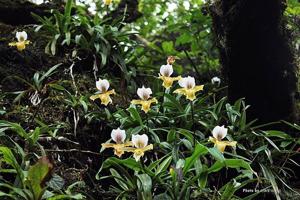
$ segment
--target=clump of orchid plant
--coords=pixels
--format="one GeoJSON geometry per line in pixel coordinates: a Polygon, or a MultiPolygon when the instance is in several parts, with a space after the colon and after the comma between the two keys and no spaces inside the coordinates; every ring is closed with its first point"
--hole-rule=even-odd
{"type": "Polygon", "coordinates": [[[204,87],[204,85],[197,85],[196,86],[194,77],[189,76],[184,78],[183,78],[179,80],[179,84],[182,88],[177,89],[173,92],[175,93],[182,94],[189,100],[192,101],[196,99],[196,94],[198,91],[202,91],[204,87]]]}
{"type": "Polygon", "coordinates": [[[145,152],[153,149],[153,144],[149,144],[148,146],[148,136],[145,134],[141,135],[133,135],[132,137],[132,141],[131,141],[134,147],[126,147],[122,149],[125,151],[134,153],[133,154],[133,156],[137,162],[139,161],[141,157],[143,157],[145,152]]]}
{"type": "Polygon", "coordinates": [[[124,152],[123,148],[125,147],[132,146],[132,143],[130,142],[125,142],[126,137],[126,133],[125,130],[121,130],[120,128],[116,129],[113,129],[111,133],[111,139],[116,143],[103,143],[102,146],[104,149],[107,148],[113,148],[114,150],[114,154],[119,157],[121,157],[124,153],[124,152]]]}
{"type": "Polygon", "coordinates": [[[151,104],[156,103],[158,103],[157,99],[154,97],[155,98],[150,98],[152,92],[151,88],[145,88],[143,85],[142,88],[138,88],[137,93],[140,99],[136,100],[132,100],[131,103],[135,105],[140,105],[142,106],[142,110],[146,113],[150,110],[151,104]]]}
{"type": "Polygon", "coordinates": [[[221,141],[226,137],[228,130],[228,129],[223,126],[217,126],[213,129],[212,133],[213,137],[209,137],[209,141],[211,141],[220,152],[224,152],[227,145],[228,146],[235,147],[237,143],[236,141],[221,141]]]}
{"type": "Polygon", "coordinates": [[[16,46],[18,50],[18,51],[22,51],[27,47],[25,46],[31,43],[29,42],[31,41],[27,40],[28,36],[26,32],[24,31],[20,32],[16,32],[16,34],[17,42],[13,42],[9,43],[9,46],[16,46]]]}
{"type": "Polygon", "coordinates": [[[101,104],[105,105],[106,106],[110,103],[112,103],[112,99],[111,99],[110,95],[114,95],[116,94],[114,89],[110,90],[108,90],[110,86],[108,80],[104,79],[99,79],[99,81],[96,81],[96,87],[99,91],[94,95],[93,95],[89,98],[94,101],[95,100],[99,98],[101,100],[101,104]]]}
{"type": "Polygon", "coordinates": [[[160,69],[159,77],[157,77],[163,81],[163,88],[164,86],[167,90],[168,89],[172,86],[174,81],[177,81],[181,79],[181,76],[173,77],[170,76],[173,74],[173,67],[172,65],[175,61],[175,57],[171,56],[169,56],[167,60],[167,64],[166,65],[162,65],[160,69]]]}

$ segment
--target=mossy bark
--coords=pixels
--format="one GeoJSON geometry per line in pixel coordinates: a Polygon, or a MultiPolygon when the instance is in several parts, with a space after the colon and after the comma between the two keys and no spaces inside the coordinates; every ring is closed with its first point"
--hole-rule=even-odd
{"type": "Polygon", "coordinates": [[[250,119],[258,119],[260,123],[265,123],[282,119],[289,120],[295,120],[295,96],[297,93],[297,80],[295,59],[291,48],[289,35],[286,29],[286,22],[283,14],[286,7],[286,1],[282,0],[226,0],[222,1],[216,1],[210,8],[210,12],[213,19],[213,26],[219,50],[223,71],[228,83],[228,92],[229,100],[232,102],[240,98],[245,98],[247,103],[251,105],[249,112],[250,119]]]}

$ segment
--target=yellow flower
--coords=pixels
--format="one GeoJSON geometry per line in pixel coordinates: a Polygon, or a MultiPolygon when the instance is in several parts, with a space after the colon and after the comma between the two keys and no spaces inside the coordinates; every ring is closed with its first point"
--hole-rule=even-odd
{"type": "Polygon", "coordinates": [[[16,37],[18,41],[17,42],[13,42],[9,43],[9,46],[16,46],[18,50],[18,51],[22,51],[27,47],[25,46],[31,43],[29,42],[31,41],[27,40],[27,36],[28,37],[26,32],[24,31],[20,32],[18,32],[16,33],[16,37]]]}
{"type": "Polygon", "coordinates": [[[172,65],[168,64],[166,65],[162,65],[160,69],[159,79],[163,80],[163,84],[162,84],[166,89],[170,88],[173,84],[174,81],[177,81],[181,79],[181,76],[175,77],[171,77],[172,73],[173,73],[173,69],[172,65]]]}
{"type": "Polygon", "coordinates": [[[138,161],[139,161],[142,156],[144,156],[144,154],[145,152],[153,149],[153,145],[152,144],[148,145],[148,136],[145,134],[141,135],[133,135],[132,138],[132,143],[134,146],[135,147],[131,147],[123,148],[123,150],[129,152],[133,152],[133,156],[137,162],[138,161]]]}
{"type": "Polygon", "coordinates": [[[225,150],[226,146],[228,146],[235,147],[237,143],[236,141],[222,141],[222,139],[224,139],[226,137],[228,129],[223,126],[217,126],[212,130],[213,137],[209,137],[209,141],[210,141],[215,144],[214,146],[221,152],[223,153],[225,150]]]}
{"type": "Polygon", "coordinates": [[[188,77],[183,78],[179,80],[179,84],[182,88],[177,89],[173,92],[176,93],[185,95],[187,100],[194,101],[192,100],[196,99],[196,92],[201,91],[203,90],[204,86],[205,85],[195,85],[195,79],[192,77],[188,76],[188,77]]]}
{"type": "Polygon", "coordinates": [[[99,93],[91,96],[90,99],[94,101],[95,100],[99,98],[101,100],[101,104],[104,104],[106,106],[110,103],[112,103],[112,98],[111,100],[110,95],[112,95],[116,94],[114,89],[112,90],[108,90],[109,86],[110,86],[109,82],[105,79],[101,80],[100,78],[99,81],[96,81],[96,86],[99,91],[99,93]]]}
{"type": "Polygon", "coordinates": [[[121,130],[120,128],[116,129],[113,129],[111,133],[111,137],[114,142],[117,142],[115,143],[103,143],[102,146],[104,149],[107,148],[113,148],[114,150],[114,154],[119,157],[121,157],[124,153],[124,152],[123,148],[125,147],[132,146],[132,143],[130,142],[125,142],[124,144],[125,138],[126,140],[126,135],[125,130],[121,130]]]}
{"type": "Polygon", "coordinates": [[[150,100],[150,95],[152,94],[152,90],[150,88],[146,88],[143,86],[142,88],[138,88],[137,93],[140,98],[140,100],[132,100],[131,103],[135,105],[140,105],[142,106],[142,110],[146,113],[149,111],[152,103],[158,103],[158,102],[156,98],[151,98],[150,100]]]}
{"type": "Polygon", "coordinates": [[[112,2],[112,0],[103,0],[104,4],[107,6],[109,6],[112,2]]]}

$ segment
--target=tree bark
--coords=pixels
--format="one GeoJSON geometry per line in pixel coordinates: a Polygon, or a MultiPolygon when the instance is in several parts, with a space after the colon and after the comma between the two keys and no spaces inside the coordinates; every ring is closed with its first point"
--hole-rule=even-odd
{"type": "Polygon", "coordinates": [[[229,102],[233,102],[240,98],[245,98],[247,104],[251,105],[248,114],[251,120],[257,118],[260,124],[280,120],[295,120],[295,96],[297,93],[297,82],[295,58],[291,48],[289,35],[285,27],[287,22],[284,19],[283,13],[286,7],[285,0],[224,0],[216,1],[210,8],[210,12],[213,19],[213,27],[217,41],[224,75],[227,77],[229,102]]]}

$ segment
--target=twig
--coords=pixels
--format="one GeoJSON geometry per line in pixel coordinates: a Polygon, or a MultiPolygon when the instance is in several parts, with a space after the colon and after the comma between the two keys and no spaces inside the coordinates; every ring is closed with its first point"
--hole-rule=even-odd
{"type": "Polygon", "coordinates": [[[100,156],[101,154],[99,153],[86,150],[74,149],[60,149],[56,150],[50,149],[45,149],[46,152],[55,152],[70,153],[75,152],[84,153],[96,155],[100,156]]]}
{"type": "Polygon", "coordinates": [[[38,140],[38,141],[43,142],[49,142],[54,141],[67,142],[72,143],[76,145],[80,145],[79,144],[78,142],[75,142],[67,138],[61,136],[59,137],[40,137],[38,140]]]}
{"type": "Polygon", "coordinates": [[[74,134],[75,138],[77,134],[77,129],[80,118],[78,111],[77,113],[76,111],[73,107],[72,109],[73,113],[74,127],[74,134]]]}

